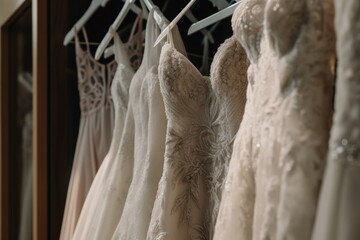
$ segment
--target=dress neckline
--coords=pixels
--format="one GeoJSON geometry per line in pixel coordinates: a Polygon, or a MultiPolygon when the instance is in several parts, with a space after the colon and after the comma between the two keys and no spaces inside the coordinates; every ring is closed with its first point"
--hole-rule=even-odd
{"type": "Polygon", "coordinates": [[[185,63],[191,67],[191,69],[195,70],[196,73],[203,77],[207,77],[209,76],[204,76],[194,64],[190,61],[188,57],[187,57],[182,53],[175,48],[175,46],[174,46],[170,43],[166,42],[163,47],[167,47],[171,50],[175,52],[175,53],[183,59],[185,60],[185,63]]]}
{"type": "Polygon", "coordinates": [[[111,60],[110,62],[104,63],[101,62],[95,59],[95,58],[91,52],[87,33],[85,28],[84,26],[81,30],[83,34],[86,46],[86,50],[81,47],[78,35],[78,33],[75,34],[75,42],[77,51],[78,51],[83,54],[86,54],[92,61],[98,65],[103,66],[101,67],[106,67],[115,63],[115,59],[111,60]]]}

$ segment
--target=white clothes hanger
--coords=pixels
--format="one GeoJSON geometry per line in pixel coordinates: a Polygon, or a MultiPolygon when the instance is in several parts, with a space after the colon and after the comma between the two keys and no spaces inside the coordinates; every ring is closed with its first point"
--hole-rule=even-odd
{"type": "MultiPolygon", "coordinates": [[[[104,54],[103,58],[104,57],[106,59],[112,56],[113,54],[114,56],[115,50],[115,45],[113,45],[105,49],[104,54]]],[[[142,32],[142,39],[144,39],[146,31],[144,29],[142,32]]]]}
{"type": "Polygon", "coordinates": [[[192,24],[188,31],[188,35],[190,35],[198,31],[219,21],[232,15],[236,8],[240,3],[240,0],[237,0],[237,2],[230,6],[206,18],[196,23],[192,24]]]}
{"type": "Polygon", "coordinates": [[[176,16],[172,22],[170,22],[168,26],[161,32],[159,36],[155,42],[154,47],[158,45],[172,29],[173,28],[175,27],[178,21],[182,18],[195,2],[197,0],[191,0],[180,13],[176,16]]]}
{"type": "MultiPolygon", "coordinates": [[[[105,50],[107,46],[113,37],[113,31],[116,31],[124,19],[126,15],[129,11],[131,7],[131,5],[135,5],[135,0],[126,0],[126,1],[122,9],[112,25],[110,26],[109,30],[104,37],[96,51],[95,55],[95,59],[98,60],[101,56],[105,50]]],[[[145,4],[150,10],[154,9],[154,16],[156,21],[159,25],[162,24],[163,20],[163,16],[161,12],[158,9],[152,2],[151,0],[143,0],[145,4]]]]}
{"type": "MultiPolygon", "coordinates": [[[[72,28],[66,35],[63,42],[64,46],[66,46],[74,39],[75,35],[75,33],[79,31],[86,23],[96,11],[99,7],[105,7],[107,3],[110,0],[93,0],[88,8],[81,18],[78,20],[72,28]]],[[[135,6],[132,6],[131,10],[138,14],[141,12],[141,9],[134,5],[135,6]]]]}
{"type": "MultiPolygon", "coordinates": [[[[213,37],[212,33],[205,29],[201,29],[203,30],[200,30],[202,34],[203,34],[205,38],[206,37],[209,42],[210,40],[210,43],[214,44],[215,42],[214,38],[213,37]]],[[[198,22],[198,21],[191,11],[187,11],[189,12],[185,12],[187,13],[185,14],[188,19],[193,23],[198,22]]]]}
{"type": "Polygon", "coordinates": [[[125,18],[127,14],[131,8],[131,5],[135,5],[134,4],[136,0],[126,0],[124,5],[120,12],[116,18],[113,24],[110,26],[109,31],[108,31],[98,47],[95,54],[95,59],[98,60],[101,56],[112,39],[113,37],[113,31],[116,31],[125,18]]]}
{"type": "MultiPolygon", "coordinates": [[[[111,57],[113,54],[114,56],[115,51],[115,47],[114,45],[110,45],[112,46],[106,48],[104,52],[104,57],[105,59],[111,57]]],[[[140,2],[142,10],[137,14],[139,15],[141,13],[144,19],[147,19],[149,13],[148,12],[146,9],[146,6],[144,6],[144,2],[141,0],[140,2]]],[[[146,31],[142,31],[142,39],[144,38],[145,32],[146,31]]]]}
{"type": "Polygon", "coordinates": [[[162,13],[158,11],[160,10],[158,8],[151,0],[142,0],[139,2],[144,3],[145,3],[146,7],[150,10],[148,11],[154,10],[154,18],[158,25],[159,25],[160,27],[163,22],[164,17],[162,13]]]}
{"type": "Polygon", "coordinates": [[[221,10],[226,8],[230,6],[230,3],[225,0],[209,0],[213,5],[214,6],[218,8],[218,10],[221,10]]]}
{"type": "Polygon", "coordinates": [[[74,37],[75,35],[75,30],[76,31],[78,31],[81,29],[90,18],[100,6],[105,6],[105,4],[109,1],[107,0],[92,0],[91,4],[90,5],[84,14],[75,24],[72,28],[66,35],[63,43],[65,47],[74,37]]]}
{"type": "Polygon", "coordinates": [[[32,77],[31,73],[27,72],[23,72],[19,74],[18,75],[18,80],[25,89],[30,93],[34,92],[33,91],[32,82],[32,77]]]}

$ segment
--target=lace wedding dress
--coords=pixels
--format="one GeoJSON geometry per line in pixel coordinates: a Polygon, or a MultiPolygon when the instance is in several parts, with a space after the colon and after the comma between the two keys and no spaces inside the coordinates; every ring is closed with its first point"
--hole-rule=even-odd
{"type": "Polygon", "coordinates": [[[281,0],[243,0],[235,12],[232,20],[235,34],[246,51],[251,64],[248,70],[248,79],[247,100],[243,120],[237,134],[217,220],[214,239],[222,240],[227,239],[297,239],[302,240],[310,238],[316,210],[318,196],[326,155],[331,112],[333,77],[330,66],[334,58],[334,36],[332,23],[333,13],[329,0],[299,0],[295,1],[281,0]]]}
{"type": "Polygon", "coordinates": [[[360,210],[359,206],[360,200],[360,91],[360,76],[359,72],[360,66],[360,40],[359,36],[360,28],[360,2],[357,0],[346,0],[348,1],[335,0],[335,23],[337,42],[337,54],[338,60],[334,123],[332,128],[328,159],[314,230],[312,237],[313,240],[338,240],[342,239],[351,240],[356,240],[360,239],[360,210]]]}
{"type": "MultiPolygon", "coordinates": [[[[162,50],[159,70],[161,87],[164,99],[168,122],[166,145],[166,158],[163,175],[160,183],[147,238],[152,240],[159,239],[210,239],[215,223],[218,207],[220,203],[223,181],[226,175],[227,167],[231,154],[232,142],[241,121],[245,104],[245,99],[247,59],[244,51],[235,38],[229,38],[218,50],[211,68],[211,80],[207,77],[203,77],[200,73],[172,42],[165,45],[162,50]]],[[[173,40],[172,36],[168,37],[173,40]]]]}
{"type": "Polygon", "coordinates": [[[243,117],[246,100],[247,76],[248,60],[245,51],[234,36],[225,41],[219,48],[215,56],[211,66],[211,73],[210,77],[213,93],[216,100],[217,111],[212,112],[212,121],[213,135],[214,139],[211,141],[210,156],[212,162],[210,171],[209,182],[210,201],[209,205],[210,215],[210,226],[209,230],[211,239],[213,238],[214,230],[225,180],[232,152],[233,142],[243,117]]]}
{"type": "MultiPolygon", "coordinates": [[[[129,98],[129,90],[131,79],[133,78],[134,72],[124,45],[121,41],[117,33],[113,33],[114,37],[115,53],[115,59],[118,65],[111,88],[111,94],[115,111],[115,123],[111,145],[109,151],[104,160],[95,177],[85,201],[74,234],[73,239],[104,239],[112,233],[107,233],[109,224],[102,224],[98,221],[102,219],[99,210],[98,204],[103,198],[103,194],[98,194],[103,191],[103,184],[106,180],[110,171],[112,162],[115,161],[116,156],[120,143],[122,134],[124,130],[125,120],[129,98]]],[[[132,171],[132,168],[127,170],[132,171]]]]}
{"type": "Polygon", "coordinates": [[[80,95],[80,105],[81,113],[80,124],[77,143],[68,190],[61,231],[60,239],[68,240],[72,238],[80,212],[95,175],[109,149],[112,137],[112,133],[114,122],[114,113],[113,106],[110,95],[110,90],[112,79],[114,76],[117,62],[113,61],[105,65],[98,62],[92,57],[88,41],[85,30],[82,28],[87,46],[86,50],[82,50],[76,33],[75,40],[76,56],[78,72],[78,87],[80,95]]]}

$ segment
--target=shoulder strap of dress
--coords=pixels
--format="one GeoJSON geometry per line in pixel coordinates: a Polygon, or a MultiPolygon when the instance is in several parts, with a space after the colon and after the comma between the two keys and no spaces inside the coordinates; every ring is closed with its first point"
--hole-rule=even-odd
{"type": "Polygon", "coordinates": [[[116,62],[119,63],[120,59],[119,59],[121,48],[120,50],[120,46],[122,43],[118,34],[114,31],[113,33],[112,31],[114,43],[114,53],[116,62]]]}
{"type": "Polygon", "coordinates": [[[82,31],[86,45],[87,49],[87,51],[90,51],[90,48],[88,38],[87,33],[85,29],[86,28],[82,28],[82,31]]]}
{"type": "Polygon", "coordinates": [[[135,36],[137,38],[133,41],[138,41],[140,44],[142,41],[142,33],[141,35],[142,29],[142,17],[143,13],[141,12],[137,17],[132,27],[130,35],[128,41],[130,44],[131,40],[132,42],[135,36]],[[134,32],[137,30],[137,33],[134,32]]]}
{"type": "MultiPolygon", "coordinates": [[[[77,29],[74,28],[75,36],[75,44],[76,52],[83,51],[80,45],[80,42],[78,34],[77,29]]],[[[86,45],[86,50],[89,51],[90,51],[89,43],[88,38],[86,32],[87,31],[83,28],[81,29],[83,34],[86,45]]]]}
{"type": "Polygon", "coordinates": [[[172,32],[171,30],[168,30],[167,35],[167,43],[171,44],[172,47],[176,47],[174,45],[174,41],[173,37],[172,32]]]}

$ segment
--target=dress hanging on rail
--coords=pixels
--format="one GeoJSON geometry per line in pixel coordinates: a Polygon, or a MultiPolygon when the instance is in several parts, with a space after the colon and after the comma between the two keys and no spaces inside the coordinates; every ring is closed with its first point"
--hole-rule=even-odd
{"type": "Polygon", "coordinates": [[[162,50],[159,69],[161,90],[163,95],[168,121],[164,170],[155,203],[147,239],[151,240],[162,239],[210,239],[213,234],[218,207],[220,203],[222,188],[232,150],[232,142],[242,119],[245,103],[245,91],[247,83],[246,72],[248,64],[245,52],[235,38],[228,39],[218,50],[211,68],[211,78],[202,76],[199,72],[186,57],[173,43],[173,36],[169,34],[170,43],[165,44],[162,50]]]}
{"type": "Polygon", "coordinates": [[[211,65],[211,70],[210,79],[213,92],[218,108],[218,112],[213,112],[212,125],[214,136],[210,150],[210,156],[212,159],[212,163],[209,180],[210,203],[209,207],[210,215],[210,239],[213,238],[214,231],[224,185],[233,148],[233,142],[243,117],[246,100],[247,78],[247,70],[249,63],[245,51],[234,36],[225,41],[219,48],[211,65]]]}
{"type": "Polygon", "coordinates": [[[214,239],[219,240],[236,238],[245,240],[274,239],[296,239],[303,240],[311,237],[326,155],[331,115],[333,76],[331,66],[334,59],[334,33],[332,23],[333,12],[329,0],[300,0],[296,1],[280,0],[245,0],[240,3],[233,16],[233,29],[239,41],[246,50],[249,59],[247,101],[243,120],[237,134],[217,220],[214,239]]]}
{"type": "MultiPolygon", "coordinates": [[[[162,43],[153,48],[153,46],[162,29],[163,29],[170,23],[163,17],[159,27],[153,16],[153,9],[149,15],[146,31],[145,52],[142,65],[144,65],[146,74],[141,83],[141,96],[142,102],[137,114],[138,118],[144,120],[142,127],[137,129],[146,137],[144,142],[135,141],[135,150],[139,147],[143,150],[142,154],[137,155],[134,159],[134,167],[132,180],[121,217],[112,239],[145,239],[147,234],[149,224],[158,186],[162,173],[164,161],[166,128],[167,124],[163,99],[160,90],[158,71],[160,54],[162,43]]],[[[180,45],[179,48],[184,48],[180,37],[178,37],[180,45]]],[[[179,35],[177,28],[171,30],[179,35]]]]}
{"type": "MultiPolygon", "coordinates": [[[[109,239],[112,235],[114,228],[114,224],[112,218],[116,216],[116,212],[107,206],[103,205],[105,199],[117,202],[118,200],[111,192],[112,186],[105,187],[112,168],[114,163],[119,158],[119,148],[124,140],[123,135],[131,131],[131,127],[127,124],[126,115],[128,111],[128,106],[131,101],[130,96],[130,87],[134,73],[134,69],[138,69],[142,56],[142,38],[141,34],[142,28],[142,20],[140,14],[134,24],[128,42],[124,45],[116,32],[113,32],[115,51],[115,59],[118,65],[111,88],[111,95],[114,103],[115,115],[115,125],[111,145],[109,151],[104,160],[98,172],[95,177],[85,201],[75,230],[73,239],[109,239]],[[137,27],[137,33],[134,32],[137,27]]],[[[122,169],[125,171],[132,172],[132,167],[122,169]]],[[[131,143],[124,146],[131,147],[131,143]]]]}
{"type": "Polygon", "coordinates": [[[76,56],[78,72],[78,88],[80,95],[80,105],[81,113],[80,124],[76,148],[67,195],[66,204],[63,219],[60,239],[66,240],[71,239],[76,226],[79,215],[86,197],[96,173],[109,149],[112,136],[114,121],[114,110],[110,95],[110,87],[116,68],[116,62],[112,61],[106,65],[96,61],[91,54],[89,45],[85,30],[82,29],[87,46],[86,50],[81,49],[80,43],[77,35],[75,35],[75,40],[76,56]]]}
{"type": "Polygon", "coordinates": [[[335,104],[335,112],[328,155],[328,160],[318,208],[316,220],[312,238],[314,240],[356,240],[360,239],[360,210],[359,206],[360,202],[360,75],[359,71],[360,67],[360,40],[359,36],[360,28],[360,2],[357,0],[335,0],[335,23],[337,42],[337,78],[335,104]]]}

